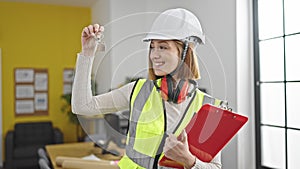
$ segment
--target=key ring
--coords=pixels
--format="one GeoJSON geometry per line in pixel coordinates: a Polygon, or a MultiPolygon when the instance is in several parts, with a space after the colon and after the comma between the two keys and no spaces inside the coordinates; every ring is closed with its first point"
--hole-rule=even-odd
{"type": "Polygon", "coordinates": [[[94,38],[98,44],[102,43],[102,41],[104,37],[104,36],[101,32],[101,34],[97,36],[98,35],[93,35],[94,38]]]}
{"type": "Polygon", "coordinates": [[[98,35],[95,35],[94,33],[93,37],[95,40],[98,46],[99,44],[100,48],[98,48],[100,52],[101,51],[105,51],[105,44],[103,40],[104,36],[102,33],[98,35]]]}
{"type": "Polygon", "coordinates": [[[233,111],[232,110],[232,108],[229,108],[228,103],[228,101],[224,100],[223,99],[220,103],[219,107],[225,110],[233,111]]]}

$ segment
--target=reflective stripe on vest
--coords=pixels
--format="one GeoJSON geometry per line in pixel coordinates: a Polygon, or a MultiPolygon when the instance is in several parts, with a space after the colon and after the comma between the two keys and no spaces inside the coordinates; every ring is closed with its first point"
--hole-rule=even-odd
{"type": "Polygon", "coordinates": [[[142,79],[137,84],[131,99],[131,109],[130,122],[128,134],[128,140],[126,148],[126,155],[133,161],[141,166],[145,168],[152,168],[154,164],[155,157],[159,144],[154,144],[162,142],[162,136],[164,132],[164,112],[163,106],[160,95],[158,95],[154,86],[153,82],[148,80],[142,79]]]}
{"type": "MultiPolygon", "coordinates": [[[[130,117],[130,121],[127,138],[126,154],[119,163],[120,168],[153,168],[155,161],[155,157],[160,154],[162,154],[163,148],[165,141],[166,136],[165,132],[166,124],[164,103],[163,102],[160,93],[156,89],[154,85],[153,81],[148,80],[144,79],[140,79],[133,90],[130,106],[131,112],[130,117]]],[[[196,90],[189,104],[186,109],[182,118],[174,130],[174,133],[177,137],[186,126],[193,116],[200,108],[204,104],[208,103],[213,104],[219,104],[219,101],[203,93],[198,90],[196,90]]],[[[160,86],[160,81],[158,81],[158,85],[160,86]]]]}

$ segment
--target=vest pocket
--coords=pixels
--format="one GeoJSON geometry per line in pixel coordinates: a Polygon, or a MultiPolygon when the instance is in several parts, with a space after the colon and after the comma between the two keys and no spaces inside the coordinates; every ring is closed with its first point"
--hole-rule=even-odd
{"type": "Polygon", "coordinates": [[[142,124],[141,124],[137,126],[136,135],[133,148],[137,151],[144,154],[154,158],[155,156],[161,141],[163,137],[163,130],[161,130],[161,127],[156,126],[150,126],[142,124]]]}

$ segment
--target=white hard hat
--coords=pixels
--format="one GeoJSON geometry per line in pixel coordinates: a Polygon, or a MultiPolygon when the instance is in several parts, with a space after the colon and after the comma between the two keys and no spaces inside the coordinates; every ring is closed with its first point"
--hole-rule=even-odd
{"type": "Polygon", "coordinates": [[[175,8],[177,9],[170,9],[165,11],[158,16],[154,22],[150,31],[143,40],[145,42],[149,41],[153,39],[166,40],[189,40],[198,42],[199,44],[203,43],[204,45],[205,41],[205,37],[203,33],[201,25],[198,19],[194,14],[189,11],[185,9],[179,8],[175,8]]]}

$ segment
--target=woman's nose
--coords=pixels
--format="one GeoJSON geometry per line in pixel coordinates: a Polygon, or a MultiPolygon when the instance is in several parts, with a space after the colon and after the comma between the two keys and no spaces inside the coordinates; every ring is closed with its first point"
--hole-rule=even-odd
{"type": "Polygon", "coordinates": [[[161,58],[160,57],[159,52],[157,50],[153,49],[152,49],[150,54],[150,58],[155,59],[161,58]]]}

